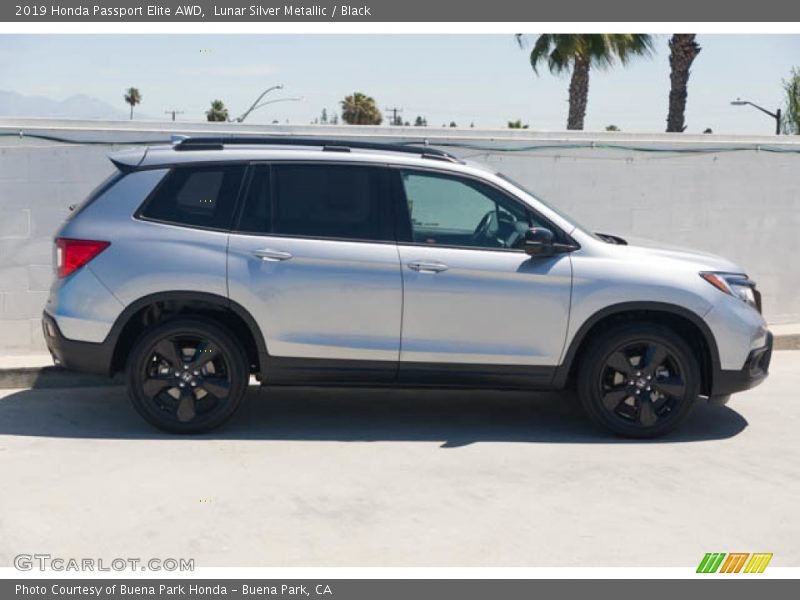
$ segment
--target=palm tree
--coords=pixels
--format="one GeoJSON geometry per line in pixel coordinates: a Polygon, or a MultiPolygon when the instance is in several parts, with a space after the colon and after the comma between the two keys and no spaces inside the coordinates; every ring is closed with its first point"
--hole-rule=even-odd
{"type": "Polygon", "coordinates": [[[132,87],[127,90],[126,91],[124,96],[125,102],[130,105],[130,118],[132,121],[133,117],[134,107],[141,103],[142,98],[141,94],[138,89],[138,88],[132,87]]]}
{"type": "Polygon", "coordinates": [[[784,110],[783,124],[783,132],[789,134],[800,134],[800,68],[793,68],[789,79],[783,81],[783,85],[786,97],[786,106],[784,110]]]}
{"type": "Polygon", "coordinates": [[[342,109],[342,120],[351,125],[379,125],[382,121],[382,115],[380,111],[377,107],[374,99],[360,92],[354,92],[354,94],[347,96],[344,100],[340,102],[342,109]]]}
{"type": "Polygon", "coordinates": [[[687,89],[691,65],[701,49],[695,39],[697,34],[674,34],[668,43],[671,51],[669,59],[671,70],[670,78],[671,86],[669,97],[669,106],[667,120],[667,132],[682,132],[686,129],[685,120],[685,112],[687,96],[687,89]]]}
{"type": "Polygon", "coordinates": [[[213,100],[211,103],[211,107],[206,113],[207,121],[212,122],[227,122],[229,119],[229,113],[223,102],[220,100],[213,100]]]}
{"type": "MultiPolygon", "coordinates": [[[[588,98],[590,68],[593,66],[599,68],[608,68],[618,61],[625,66],[634,56],[651,55],[653,46],[651,35],[642,34],[542,34],[537,39],[530,53],[530,64],[537,75],[540,63],[546,63],[550,72],[556,74],[572,71],[569,89],[569,110],[567,130],[583,130],[588,98]]],[[[517,34],[517,40],[521,47],[524,42],[522,34],[517,34]]]]}

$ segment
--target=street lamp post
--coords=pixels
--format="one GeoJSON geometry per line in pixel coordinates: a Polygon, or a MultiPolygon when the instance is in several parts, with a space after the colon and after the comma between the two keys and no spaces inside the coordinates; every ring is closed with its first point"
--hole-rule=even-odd
{"type": "Polygon", "coordinates": [[[303,101],[306,99],[303,97],[288,97],[284,98],[280,98],[267,101],[261,103],[257,105],[248,112],[254,111],[262,107],[267,105],[276,103],[285,102],[303,101]]]}
{"type": "Polygon", "coordinates": [[[774,113],[752,102],[738,98],[730,103],[732,105],[738,106],[749,105],[753,107],[775,119],[776,123],[775,135],[781,135],[781,122],[782,118],[781,109],[779,108],[774,113]]]}
{"type": "Polygon", "coordinates": [[[249,115],[253,111],[258,108],[260,102],[264,96],[273,91],[283,89],[283,85],[279,84],[271,87],[265,90],[253,103],[247,111],[246,111],[239,117],[234,120],[235,122],[242,123],[249,115]]]}

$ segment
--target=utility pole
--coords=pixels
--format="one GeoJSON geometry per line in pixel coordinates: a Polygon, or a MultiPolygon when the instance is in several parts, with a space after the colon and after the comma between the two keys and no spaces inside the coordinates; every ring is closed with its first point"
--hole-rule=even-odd
{"type": "Polygon", "coordinates": [[[387,113],[390,112],[392,113],[392,117],[391,124],[394,125],[401,125],[403,121],[398,121],[398,114],[402,113],[403,109],[400,107],[394,107],[390,108],[386,108],[384,109],[387,113]]]}
{"type": "Polygon", "coordinates": [[[184,114],[184,112],[180,110],[172,109],[173,110],[169,110],[163,111],[166,113],[164,114],[169,114],[171,115],[171,119],[173,122],[176,121],[176,115],[184,114]]]}

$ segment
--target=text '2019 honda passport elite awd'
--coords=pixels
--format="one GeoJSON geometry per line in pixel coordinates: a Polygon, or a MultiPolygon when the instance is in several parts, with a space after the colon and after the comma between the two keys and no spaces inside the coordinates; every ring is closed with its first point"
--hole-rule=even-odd
{"type": "Polygon", "coordinates": [[[669,432],[685,418],[699,395],[722,403],[728,395],[759,383],[766,376],[773,342],[760,311],[760,295],[740,267],[715,256],[628,244],[620,238],[590,233],[503,176],[467,164],[431,147],[287,138],[188,138],[170,146],[131,150],[111,156],[118,170],[75,210],[55,238],[57,274],[42,318],[47,344],[57,363],[67,368],[109,375],[123,370],[134,406],[149,423],[172,432],[205,432],[227,421],[240,405],[251,375],[266,385],[384,385],[546,390],[575,384],[584,409],[593,420],[621,436],[650,437],[669,432]]]}

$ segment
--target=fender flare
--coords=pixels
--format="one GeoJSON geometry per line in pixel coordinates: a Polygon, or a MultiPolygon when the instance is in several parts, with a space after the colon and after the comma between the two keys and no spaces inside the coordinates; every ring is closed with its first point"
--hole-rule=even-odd
{"type": "Polygon", "coordinates": [[[709,350],[711,360],[710,371],[712,382],[708,382],[710,388],[720,369],[719,351],[713,333],[701,316],[686,308],[678,305],[653,301],[630,301],[611,305],[599,310],[585,320],[570,341],[561,364],[557,367],[553,380],[554,387],[563,388],[566,384],[576,356],[591,329],[602,320],[609,317],[636,311],[659,312],[683,318],[692,323],[700,331],[709,350]]]}
{"type": "Polygon", "coordinates": [[[259,357],[260,369],[264,369],[264,363],[269,354],[263,334],[256,321],[246,309],[231,299],[217,294],[186,290],[188,291],[174,291],[158,292],[141,297],[131,303],[120,313],[103,342],[115,352],[121,333],[134,315],[144,308],[157,302],[178,301],[197,301],[216,306],[222,309],[229,310],[242,319],[252,334],[259,357]]]}

